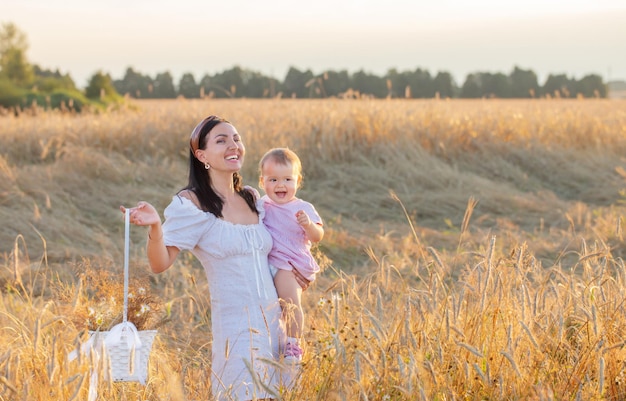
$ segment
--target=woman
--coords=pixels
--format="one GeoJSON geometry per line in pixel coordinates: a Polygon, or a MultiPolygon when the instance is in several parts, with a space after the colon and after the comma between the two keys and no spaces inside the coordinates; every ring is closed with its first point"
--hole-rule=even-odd
{"type": "Polygon", "coordinates": [[[258,200],[257,190],[243,186],[239,172],[244,162],[245,148],[240,135],[234,126],[220,117],[210,116],[198,124],[192,132],[190,140],[189,184],[175,195],[164,212],[165,221],[162,225],[157,209],[145,202],[139,202],[137,206],[129,209],[130,223],[148,227],[147,256],[153,273],[163,272],[170,267],[181,250],[189,250],[200,260],[206,272],[211,297],[212,351],[212,390],[215,399],[242,400],[269,399],[272,394],[263,388],[277,389],[281,381],[280,373],[272,361],[278,359],[279,345],[284,336],[280,323],[280,307],[268,264],[268,254],[272,247],[272,238],[262,223],[264,211],[258,200]]]}

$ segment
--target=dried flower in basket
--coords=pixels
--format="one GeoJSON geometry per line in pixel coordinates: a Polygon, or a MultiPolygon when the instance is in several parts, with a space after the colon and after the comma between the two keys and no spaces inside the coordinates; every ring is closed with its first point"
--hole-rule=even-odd
{"type": "MultiPolygon", "coordinates": [[[[124,299],[124,278],[118,266],[105,264],[86,259],[77,264],[78,286],[74,292],[73,307],[71,314],[71,319],[77,327],[83,327],[91,331],[99,330],[104,331],[123,321],[124,299]]],[[[150,330],[155,329],[164,323],[166,319],[164,304],[160,298],[152,291],[149,278],[145,268],[139,267],[134,267],[129,281],[127,313],[127,319],[135,325],[138,330],[150,330]]]]}

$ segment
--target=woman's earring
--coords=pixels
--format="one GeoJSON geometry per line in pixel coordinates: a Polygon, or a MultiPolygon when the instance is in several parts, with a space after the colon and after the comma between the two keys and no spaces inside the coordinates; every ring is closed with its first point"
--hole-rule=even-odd
{"type": "Polygon", "coordinates": [[[210,165],[206,162],[205,162],[204,166],[206,170],[209,170],[210,169],[210,165]]]}

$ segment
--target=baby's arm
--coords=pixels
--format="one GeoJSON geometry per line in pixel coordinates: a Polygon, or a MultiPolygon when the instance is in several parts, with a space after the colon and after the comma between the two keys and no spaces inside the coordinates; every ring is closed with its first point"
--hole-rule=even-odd
{"type": "Polygon", "coordinates": [[[296,213],[296,217],[299,224],[304,230],[308,239],[312,242],[317,242],[321,241],[324,235],[324,229],[321,224],[317,224],[313,222],[305,211],[301,210],[296,213]]]}

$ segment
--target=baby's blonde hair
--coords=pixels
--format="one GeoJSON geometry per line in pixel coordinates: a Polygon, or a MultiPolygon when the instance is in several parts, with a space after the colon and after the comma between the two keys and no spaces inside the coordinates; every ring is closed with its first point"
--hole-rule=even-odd
{"type": "Polygon", "coordinates": [[[261,177],[263,174],[263,166],[268,160],[272,160],[277,163],[283,165],[290,165],[295,168],[298,178],[298,186],[299,188],[303,180],[302,169],[302,165],[300,160],[297,154],[288,148],[273,148],[266,152],[261,159],[259,163],[259,173],[261,177]]]}

